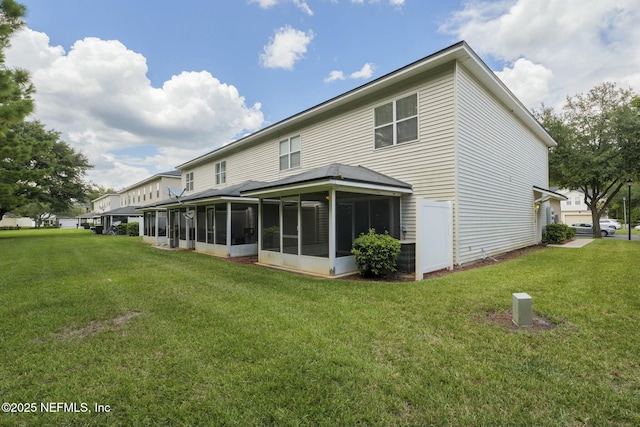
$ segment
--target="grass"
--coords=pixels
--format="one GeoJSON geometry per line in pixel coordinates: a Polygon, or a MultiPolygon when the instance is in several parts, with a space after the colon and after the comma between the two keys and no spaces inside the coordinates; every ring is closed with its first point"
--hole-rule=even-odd
{"type": "Polygon", "coordinates": [[[0,231],[0,401],[38,404],[36,413],[0,413],[0,425],[531,425],[562,426],[640,425],[640,342],[637,338],[640,309],[637,265],[640,249],[639,243],[599,239],[582,249],[545,248],[515,259],[422,282],[390,283],[315,279],[249,265],[239,265],[200,254],[155,250],[134,238],[92,235],[85,231],[0,231]],[[510,309],[512,292],[528,292],[533,298],[535,314],[549,318],[557,327],[548,331],[515,330],[489,319],[510,309]],[[90,412],[42,412],[42,402],[75,403],[79,411],[87,407],[90,412]],[[94,403],[109,405],[109,412],[95,413],[94,403]]]}

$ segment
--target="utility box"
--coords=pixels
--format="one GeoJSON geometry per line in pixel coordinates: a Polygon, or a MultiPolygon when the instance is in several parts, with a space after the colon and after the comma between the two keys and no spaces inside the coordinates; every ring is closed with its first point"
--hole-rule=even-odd
{"type": "Polygon", "coordinates": [[[527,327],[532,326],[533,322],[532,300],[531,296],[526,293],[513,293],[512,304],[513,304],[512,311],[512,319],[514,324],[519,327],[527,327]]]}

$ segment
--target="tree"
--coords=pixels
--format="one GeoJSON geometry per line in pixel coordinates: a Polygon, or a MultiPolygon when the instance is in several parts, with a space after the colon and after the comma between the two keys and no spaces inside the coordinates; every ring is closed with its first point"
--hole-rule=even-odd
{"type": "Polygon", "coordinates": [[[109,193],[114,193],[117,191],[110,187],[106,187],[92,182],[89,186],[86,195],[85,199],[89,202],[109,193]]]}
{"type": "Polygon", "coordinates": [[[7,181],[8,177],[4,169],[12,168],[15,163],[24,161],[30,154],[31,148],[13,144],[5,138],[10,127],[20,123],[33,111],[34,105],[31,96],[34,90],[33,86],[30,82],[28,71],[16,69],[8,69],[5,64],[4,50],[10,45],[10,37],[24,25],[23,17],[25,13],[25,7],[12,0],[1,0],[0,5],[0,219],[7,212],[15,206],[12,202],[15,198],[12,192],[14,185],[7,181]]]}
{"type": "Polygon", "coordinates": [[[4,136],[8,126],[22,122],[33,110],[34,105],[31,95],[34,90],[27,71],[19,69],[8,69],[5,64],[4,50],[9,46],[11,36],[24,25],[23,17],[25,13],[25,7],[12,0],[3,0],[0,4],[0,141],[4,136]]]}
{"type": "Polygon", "coordinates": [[[61,213],[69,210],[75,201],[84,201],[87,190],[83,178],[87,170],[92,167],[85,156],[75,151],[65,142],[60,140],[59,132],[47,130],[39,121],[27,121],[10,127],[5,138],[9,145],[21,148],[16,156],[5,158],[0,168],[0,213],[31,204],[47,209],[49,213],[61,213]]]}
{"type": "Polygon", "coordinates": [[[544,108],[536,114],[538,119],[556,141],[558,145],[550,150],[549,164],[550,168],[550,181],[554,184],[571,189],[580,189],[585,195],[585,202],[591,211],[595,238],[600,237],[599,219],[629,179],[637,180],[640,174],[640,101],[631,91],[616,87],[615,83],[604,83],[593,88],[586,94],[579,94],[567,100],[562,113],[555,113],[552,108],[544,108]]]}

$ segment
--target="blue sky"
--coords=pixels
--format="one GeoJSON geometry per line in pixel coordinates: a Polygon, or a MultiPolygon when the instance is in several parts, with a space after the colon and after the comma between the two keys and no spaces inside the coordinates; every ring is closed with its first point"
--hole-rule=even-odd
{"type": "Polygon", "coordinates": [[[640,89],[640,8],[635,0],[600,1],[596,0],[429,1],[425,0],[195,0],[183,2],[136,0],[100,2],[81,0],[21,0],[27,6],[26,29],[14,39],[6,58],[9,65],[30,69],[37,91],[35,117],[63,134],[65,140],[88,156],[95,166],[88,178],[96,183],[118,189],[205,153],[235,138],[274,123],[464,39],[529,108],[561,104],[566,96],[585,91],[607,79],[635,89],[640,89]]]}

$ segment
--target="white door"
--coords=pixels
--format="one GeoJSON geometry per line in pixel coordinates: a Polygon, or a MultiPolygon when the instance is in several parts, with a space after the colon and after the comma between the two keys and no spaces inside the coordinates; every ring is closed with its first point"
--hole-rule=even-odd
{"type": "Polygon", "coordinates": [[[451,202],[438,202],[425,200],[417,198],[416,233],[416,280],[421,280],[426,273],[446,268],[453,269],[453,215],[451,202]]]}

